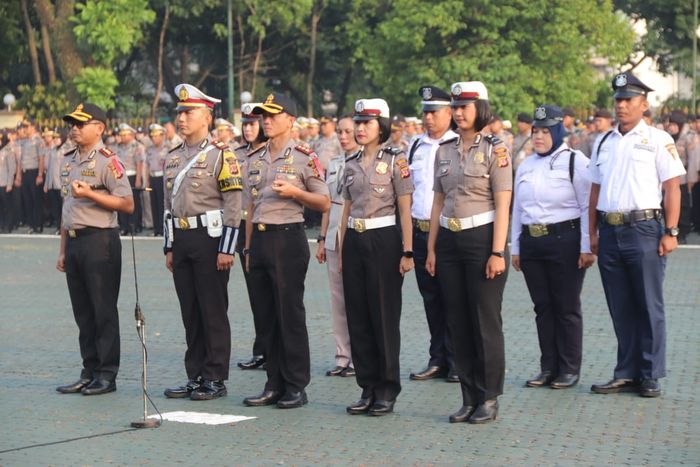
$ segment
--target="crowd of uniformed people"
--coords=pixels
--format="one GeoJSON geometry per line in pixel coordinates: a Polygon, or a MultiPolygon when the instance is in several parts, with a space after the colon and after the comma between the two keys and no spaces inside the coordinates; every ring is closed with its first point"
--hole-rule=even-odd
{"type": "Polygon", "coordinates": [[[240,262],[248,297],[232,297],[233,307],[247,300],[253,313],[255,338],[251,360],[238,362],[240,369],[264,368],[268,378],[260,393],[243,399],[246,406],[302,407],[308,400],[305,389],[312,378],[303,288],[311,255],[305,227],[314,212],[321,213],[315,259],[327,264],[335,355],[327,376],[354,377],[361,390],[358,400],[346,406],[348,414],[391,414],[402,387],[400,368],[402,289],[405,274],[414,269],[430,332],[426,369],[409,374],[412,382],[439,378],[459,384],[462,400],[449,422],[488,423],[498,416],[498,398],[504,391],[505,357],[501,307],[509,266],[523,274],[532,300],[541,356],[525,386],[564,389],[577,385],[581,371],[583,319],[580,296],[586,272],[597,260],[619,346],[612,380],[590,387],[593,393],[637,392],[643,397],[659,397],[665,370],[665,321],[663,283],[666,258],[694,227],[698,227],[700,148],[697,117],[676,111],[653,123],[646,94],[654,91],[630,73],[619,73],[612,81],[614,112],[602,108],[582,124],[571,110],[547,102],[517,117],[517,130],[492,112],[487,87],[480,81],[457,81],[447,91],[427,84],[417,90],[422,119],[393,116],[385,99],[359,98],[350,114],[316,120],[300,116],[294,100],[278,92],[241,108],[241,128],[213,115],[219,100],[186,83],[177,87],[176,121],[141,130],[124,123],[109,132],[104,110],[85,102],[63,117],[71,132],[39,131],[30,119],[8,134],[0,153],[2,229],[10,232],[23,223],[36,233],[50,225],[61,235],[57,268],[65,273],[79,335],[82,368],[79,381],[56,389],[61,393],[104,394],[115,390],[119,361],[118,295],[121,272],[121,234],[149,228],[164,240],[164,265],[172,274],[185,330],[184,382],[165,390],[166,397],[208,400],[226,395],[231,345],[227,283],[235,260],[240,262]]]}

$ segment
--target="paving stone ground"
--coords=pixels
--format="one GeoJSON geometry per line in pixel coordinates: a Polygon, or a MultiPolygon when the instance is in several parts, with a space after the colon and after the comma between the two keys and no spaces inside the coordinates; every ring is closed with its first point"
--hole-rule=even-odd
{"type": "Polygon", "coordinates": [[[311,345],[312,379],[308,391],[310,403],[302,409],[245,408],[242,399],[263,389],[264,371],[239,371],[234,363],[249,356],[252,340],[252,320],[238,263],[229,284],[233,347],[228,396],[209,403],[167,399],[161,394],[165,387],[183,382],[184,334],[172,280],[163,265],[160,241],[141,238],[136,241],[141,304],[146,317],[149,354],[149,388],[161,412],[182,410],[258,417],[238,424],[213,426],[166,422],[156,430],[127,431],[131,421],[141,418],[140,350],[134,327],[134,293],[130,241],[125,239],[120,314],[122,338],[122,360],[117,392],[103,396],[59,395],[53,387],[72,381],[80,374],[77,336],[64,277],[54,269],[58,239],[2,236],[0,240],[0,418],[4,427],[0,440],[0,465],[435,465],[700,465],[700,318],[700,249],[693,246],[677,250],[668,263],[665,293],[668,322],[668,377],[662,380],[664,396],[648,400],[630,394],[602,396],[589,393],[590,384],[609,380],[614,366],[616,344],[596,266],[588,272],[584,286],[584,358],[581,384],[572,390],[527,389],[523,381],[537,372],[539,355],[533,311],[522,275],[510,270],[503,307],[507,362],[505,389],[497,422],[487,425],[449,424],[446,416],[461,405],[459,385],[439,381],[409,382],[409,372],[421,369],[427,363],[428,331],[414,275],[407,275],[403,290],[401,369],[403,384],[394,415],[381,418],[345,415],[345,406],[358,398],[360,391],[352,379],[325,377],[325,371],[333,365],[334,349],[325,266],[311,263],[306,284],[307,321],[311,345]],[[118,433],[56,444],[48,443],[114,432],[118,433]]]}

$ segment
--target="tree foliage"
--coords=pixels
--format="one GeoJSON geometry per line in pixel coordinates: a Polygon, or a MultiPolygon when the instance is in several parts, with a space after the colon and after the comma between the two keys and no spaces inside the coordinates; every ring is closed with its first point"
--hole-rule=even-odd
{"type": "Polygon", "coordinates": [[[41,85],[31,86],[24,84],[17,87],[22,96],[18,100],[17,107],[26,110],[28,114],[39,121],[45,121],[65,114],[73,108],[67,97],[65,86],[61,83],[57,83],[49,86],[41,85]]]}
{"type": "Polygon", "coordinates": [[[114,100],[116,93],[116,88],[119,83],[112,69],[104,67],[85,67],[73,82],[83,100],[91,102],[107,110],[114,108],[114,100]]]}

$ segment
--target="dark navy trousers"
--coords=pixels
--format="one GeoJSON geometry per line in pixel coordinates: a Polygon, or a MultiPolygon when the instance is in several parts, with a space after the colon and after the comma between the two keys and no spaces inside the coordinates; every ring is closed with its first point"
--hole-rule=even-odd
{"type": "Polygon", "coordinates": [[[637,222],[632,225],[613,226],[603,223],[599,227],[599,267],[608,305],[618,342],[617,363],[614,374],[614,378],[660,378],[666,376],[665,359],[666,336],[663,294],[663,281],[665,272],[666,258],[658,255],[658,247],[662,232],[661,222],[655,220],[637,222]]]}

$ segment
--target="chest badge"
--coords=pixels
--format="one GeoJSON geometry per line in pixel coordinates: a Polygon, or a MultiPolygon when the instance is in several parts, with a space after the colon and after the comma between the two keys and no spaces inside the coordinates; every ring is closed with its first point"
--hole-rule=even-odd
{"type": "Polygon", "coordinates": [[[376,173],[382,175],[387,173],[388,165],[386,162],[382,161],[377,164],[375,169],[376,173]]]}
{"type": "Polygon", "coordinates": [[[483,163],[485,159],[485,155],[484,153],[479,151],[474,155],[474,159],[477,163],[481,164],[483,163]]]}
{"type": "Polygon", "coordinates": [[[206,157],[207,157],[206,153],[203,152],[199,154],[197,160],[198,163],[203,163],[206,161],[206,157]]]}
{"type": "Polygon", "coordinates": [[[385,189],[385,187],[374,187],[374,191],[377,193],[381,194],[384,193],[385,189]]]}
{"type": "Polygon", "coordinates": [[[257,197],[258,195],[258,190],[256,188],[252,188],[251,191],[252,198],[253,197],[257,197]]]}
{"type": "Polygon", "coordinates": [[[294,158],[292,154],[289,154],[284,160],[285,164],[292,164],[294,160],[294,158]]]}

